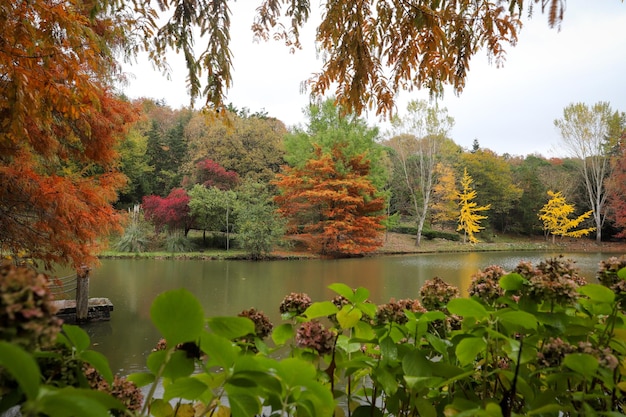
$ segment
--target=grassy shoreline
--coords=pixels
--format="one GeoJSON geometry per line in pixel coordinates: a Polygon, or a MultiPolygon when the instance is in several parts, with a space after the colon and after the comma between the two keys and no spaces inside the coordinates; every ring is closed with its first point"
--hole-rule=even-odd
{"type": "MultiPolygon", "coordinates": [[[[620,254],[626,254],[626,242],[603,242],[597,245],[594,241],[587,239],[579,239],[559,240],[554,244],[541,238],[495,237],[492,242],[480,242],[474,245],[440,239],[430,240],[424,240],[420,246],[415,246],[415,240],[413,236],[395,233],[388,233],[385,237],[384,245],[375,252],[364,255],[368,257],[428,253],[478,252],[499,251],[521,251],[570,252],[602,252],[620,254]]],[[[163,251],[157,252],[127,253],[108,250],[102,252],[98,257],[102,259],[148,259],[213,260],[247,260],[248,256],[245,251],[237,249],[228,250],[210,250],[180,253],[172,253],[163,251]]],[[[306,252],[286,250],[277,250],[268,256],[265,260],[282,260],[319,259],[320,256],[306,252]]]]}

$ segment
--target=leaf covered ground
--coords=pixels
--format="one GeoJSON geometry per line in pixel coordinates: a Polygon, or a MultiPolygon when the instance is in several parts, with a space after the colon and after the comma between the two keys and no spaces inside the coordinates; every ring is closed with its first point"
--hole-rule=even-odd
{"type": "Polygon", "coordinates": [[[414,236],[396,233],[386,233],[384,244],[376,253],[381,254],[389,254],[439,252],[493,251],[520,250],[551,250],[556,249],[571,252],[595,252],[600,251],[610,253],[621,253],[626,254],[626,241],[614,242],[604,242],[598,244],[593,240],[585,238],[575,239],[571,238],[559,239],[553,244],[542,237],[523,237],[495,236],[491,237],[489,242],[483,241],[473,245],[468,243],[456,242],[441,239],[427,240],[423,239],[419,247],[415,245],[415,240],[414,236]]]}

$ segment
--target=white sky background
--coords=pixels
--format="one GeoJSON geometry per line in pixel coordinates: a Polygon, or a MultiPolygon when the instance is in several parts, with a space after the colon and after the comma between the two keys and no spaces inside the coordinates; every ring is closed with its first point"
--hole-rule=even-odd
{"type": "MultiPolygon", "coordinates": [[[[567,0],[567,10],[560,30],[548,28],[547,17],[536,9],[532,19],[526,19],[516,46],[507,48],[507,60],[501,68],[489,63],[484,54],[479,54],[472,59],[464,91],[457,97],[450,90],[440,103],[456,121],[449,137],[468,150],[476,138],[482,148],[488,148],[499,154],[526,155],[536,153],[548,157],[566,155],[559,150],[560,136],[553,123],[555,119],[561,118],[565,107],[571,103],[582,102],[591,105],[599,101],[608,101],[614,110],[626,113],[626,4],[619,0],[567,0]]],[[[314,41],[314,32],[320,18],[312,15],[301,35],[303,49],[291,54],[281,42],[254,43],[250,28],[257,2],[232,2],[231,49],[233,56],[233,87],[228,91],[226,100],[239,108],[247,107],[253,112],[263,110],[290,126],[307,123],[302,111],[309,102],[309,95],[301,92],[301,83],[322,68],[322,61],[317,58],[314,41]]],[[[130,98],[146,97],[165,100],[173,108],[190,105],[185,80],[186,70],[183,56],[173,54],[167,58],[172,69],[171,80],[166,79],[144,62],[125,67],[125,71],[131,74],[130,85],[123,89],[130,98]]],[[[401,93],[396,105],[399,114],[404,114],[407,101],[428,98],[426,90],[401,93]]],[[[386,124],[371,116],[370,123],[379,125],[384,134],[386,124]]]]}

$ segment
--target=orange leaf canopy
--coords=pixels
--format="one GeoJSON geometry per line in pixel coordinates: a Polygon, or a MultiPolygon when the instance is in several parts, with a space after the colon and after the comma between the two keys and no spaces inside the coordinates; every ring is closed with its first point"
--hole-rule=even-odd
{"type": "MultiPolygon", "coordinates": [[[[44,262],[47,267],[55,263],[79,266],[96,262],[94,254],[101,238],[118,226],[117,214],[110,204],[117,199],[116,190],[124,184],[126,178],[116,170],[116,144],[123,136],[127,124],[136,118],[131,104],[116,97],[107,86],[118,69],[107,46],[111,44],[114,35],[102,24],[107,18],[78,0],[65,1],[34,0],[0,3],[0,25],[2,32],[0,43],[0,251],[4,254],[27,256],[44,262]]],[[[110,31],[116,30],[112,24],[110,31]]]]}
{"type": "Polygon", "coordinates": [[[290,232],[305,240],[310,250],[324,255],[341,256],[369,253],[382,245],[381,233],[383,216],[379,214],[384,206],[384,198],[376,196],[376,189],[367,178],[369,171],[369,161],[364,160],[363,155],[347,160],[336,148],[332,154],[322,154],[321,149],[317,148],[315,157],[307,162],[302,168],[286,168],[285,174],[279,174],[275,183],[282,192],[276,199],[282,215],[289,219],[288,227],[290,232]]]}

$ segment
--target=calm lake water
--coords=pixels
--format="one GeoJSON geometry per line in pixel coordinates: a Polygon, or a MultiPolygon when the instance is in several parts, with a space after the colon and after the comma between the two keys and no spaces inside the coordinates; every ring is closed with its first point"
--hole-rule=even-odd
{"type": "MultiPolygon", "coordinates": [[[[305,292],[315,301],[327,300],[336,295],[326,287],[339,281],[353,287],[361,286],[370,290],[372,301],[379,304],[388,302],[392,298],[419,298],[419,291],[424,282],[437,276],[466,292],[473,274],[489,265],[499,265],[510,271],[522,260],[535,264],[558,253],[536,252],[481,252],[477,253],[426,254],[355,259],[249,262],[244,261],[148,260],[103,260],[101,266],[93,271],[90,283],[90,297],[108,297],[114,305],[111,321],[85,325],[95,349],[102,352],[109,360],[113,371],[123,375],[145,369],[146,358],[159,339],[159,334],[151,323],[149,311],[153,299],[163,291],[184,287],[191,291],[202,303],[206,316],[234,315],[252,307],[265,312],[276,325],[280,319],[278,307],[284,296],[292,292],[305,292]]],[[[575,260],[583,276],[590,280],[594,279],[600,261],[616,255],[604,253],[577,253],[564,256],[575,260]]]]}

